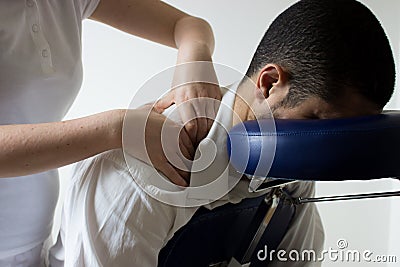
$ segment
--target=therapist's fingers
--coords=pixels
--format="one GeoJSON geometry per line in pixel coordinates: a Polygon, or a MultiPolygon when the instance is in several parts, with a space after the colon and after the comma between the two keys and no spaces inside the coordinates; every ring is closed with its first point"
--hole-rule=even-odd
{"type": "Polygon", "coordinates": [[[178,112],[184,125],[184,127],[193,144],[197,143],[196,142],[197,131],[198,129],[196,117],[196,113],[193,107],[190,103],[184,103],[180,105],[179,105],[177,101],[178,107],[178,112]]]}
{"type": "Polygon", "coordinates": [[[179,148],[169,147],[168,148],[168,144],[164,149],[165,157],[168,162],[168,163],[174,170],[174,171],[168,166],[165,167],[167,168],[162,170],[166,172],[167,173],[163,173],[170,179],[170,181],[178,185],[183,186],[188,186],[183,184],[182,184],[180,178],[178,181],[178,177],[175,176],[179,174],[179,177],[185,180],[186,184],[188,182],[189,178],[189,173],[186,171],[190,170],[190,166],[189,165],[191,164],[189,160],[185,158],[185,154],[186,154],[190,157],[185,151],[185,148],[181,148],[181,151],[179,151],[179,148]],[[171,178],[170,175],[174,175],[171,178]]]}
{"type": "Polygon", "coordinates": [[[178,172],[181,177],[183,177],[188,185],[190,184],[190,172],[188,172],[181,170],[177,168],[175,168],[177,172],[178,172]]]}
{"type": "MultiPolygon", "coordinates": [[[[185,128],[181,128],[180,132],[179,133],[179,145],[181,148],[186,150],[189,156],[188,159],[192,159],[194,157],[195,147],[188,134],[185,128]]],[[[185,156],[186,158],[186,155],[185,156]]]]}
{"type": "Polygon", "coordinates": [[[193,158],[193,153],[190,152],[181,141],[179,144],[179,145],[181,152],[184,158],[188,159],[186,160],[191,160],[192,156],[193,158]]]}
{"type": "Polygon", "coordinates": [[[197,125],[196,142],[197,144],[206,136],[209,129],[208,127],[206,115],[207,102],[209,98],[208,98],[203,97],[192,100],[191,103],[196,114],[196,121],[197,125]]]}
{"type": "Polygon", "coordinates": [[[187,182],[189,181],[189,174],[188,170],[190,170],[190,166],[187,166],[191,164],[190,162],[182,158],[181,155],[177,154],[173,155],[170,154],[168,158],[169,162],[170,160],[170,165],[173,166],[177,173],[187,182]]]}
{"type": "Polygon", "coordinates": [[[188,186],[188,183],[183,176],[178,173],[178,172],[172,165],[168,164],[165,164],[161,166],[160,171],[166,176],[167,176],[170,181],[175,184],[179,186],[186,187],[188,186]]]}
{"type": "Polygon", "coordinates": [[[216,114],[214,107],[215,106],[214,102],[220,102],[218,101],[209,101],[208,100],[206,109],[207,115],[207,129],[210,130],[212,125],[215,120],[216,114]]]}
{"type": "Polygon", "coordinates": [[[160,99],[154,103],[153,108],[153,110],[157,112],[158,113],[162,113],[162,112],[173,104],[174,104],[175,93],[174,89],[166,94],[160,99]]]}
{"type": "Polygon", "coordinates": [[[209,129],[210,129],[212,125],[214,122],[215,121],[211,119],[207,119],[207,124],[209,129]]]}
{"type": "Polygon", "coordinates": [[[182,115],[183,123],[189,121],[189,118],[196,118],[189,124],[185,125],[186,128],[193,142],[197,144],[208,135],[207,134],[211,127],[212,123],[208,121],[209,119],[214,120],[216,112],[213,110],[209,112],[209,106],[213,109],[213,102],[220,102],[221,96],[219,85],[205,82],[194,82],[177,88],[177,95],[185,87],[184,93],[185,92],[181,109],[179,110],[182,115]],[[194,136],[194,131],[196,132],[194,136]]]}
{"type": "Polygon", "coordinates": [[[208,109],[209,110],[213,113],[213,121],[215,121],[215,119],[218,113],[219,109],[221,105],[221,101],[213,101],[213,102],[208,109]]]}

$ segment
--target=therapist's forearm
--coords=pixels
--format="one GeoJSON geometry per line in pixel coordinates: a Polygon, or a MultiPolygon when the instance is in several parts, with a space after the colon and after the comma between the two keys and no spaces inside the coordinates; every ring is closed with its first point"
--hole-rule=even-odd
{"type": "Polygon", "coordinates": [[[41,172],[70,164],[111,149],[121,147],[121,131],[125,110],[113,110],[82,118],[60,122],[36,124],[6,125],[0,126],[0,178],[20,176],[41,172]]]}

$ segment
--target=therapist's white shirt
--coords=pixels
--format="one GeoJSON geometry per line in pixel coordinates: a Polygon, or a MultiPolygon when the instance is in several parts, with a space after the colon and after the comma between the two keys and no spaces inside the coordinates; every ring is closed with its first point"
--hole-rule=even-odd
{"type": "MultiPolygon", "coordinates": [[[[63,216],[57,243],[50,251],[50,262],[52,267],[67,266],[85,266],[89,267],[104,266],[136,266],[140,267],[157,266],[158,253],[178,229],[186,224],[196,211],[197,207],[185,208],[168,205],[150,196],[141,188],[133,177],[149,180],[154,179],[154,169],[148,165],[127,155],[128,169],[122,150],[114,150],[78,163],[74,173],[64,201],[63,216]]],[[[223,96],[221,105],[216,118],[219,123],[214,123],[206,139],[199,146],[204,145],[202,152],[207,159],[212,149],[207,148],[213,141],[218,149],[213,164],[208,168],[191,176],[191,185],[204,184],[206,178],[219,176],[229,161],[226,148],[227,131],[232,127],[232,114],[230,110],[234,102],[234,92],[226,92],[223,96]]],[[[315,204],[298,206],[294,220],[280,246],[288,251],[292,249],[313,249],[317,252],[323,249],[324,235],[320,218],[315,204]]],[[[237,203],[244,198],[258,196],[248,192],[248,181],[241,179],[229,193],[207,207],[212,208],[231,202],[237,203]]],[[[314,183],[301,182],[287,186],[293,196],[312,196],[314,192],[314,183]]],[[[274,262],[272,266],[306,266],[305,262],[293,263],[274,262]]],[[[219,183],[223,188],[227,183],[219,183]]],[[[311,266],[320,266],[316,263],[311,266]]]]}
{"type": "MultiPolygon", "coordinates": [[[[51,122],[62,120],[75,98],[80,88],[82,80],[81,45],[81,30],[82,20],[92,14],[99,0],[61,0],[57,1],[41,0],[0,0],[0,124],[17,124],[51,122]]],[[[0,266],[37,266],[42,243],[48,236],[51,230],[54,210],[58,195],[58,174],[55,170],[47,172],[24,177],[0,179],[0,266]]]]}

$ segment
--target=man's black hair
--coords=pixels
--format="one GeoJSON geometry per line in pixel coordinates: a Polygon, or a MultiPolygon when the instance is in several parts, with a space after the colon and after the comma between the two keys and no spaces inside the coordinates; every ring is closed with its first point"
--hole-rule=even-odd
{"type": "Polygon", "coordinates": [[[317,96],[329,103],[339,100],[344,91],[349,89],[353,90],[381,108],[388,102],[394,90],[395,76],[395,68],[393,56],[388,39],[382,27],[377,19],[369,9],[355,0],[302,0],[290,7],[278,16],[267,30],[254,55],[246,75],[251,76],[268,63],[273,63],[281,66],[289,75],[290,88],[287,97],[281,104],[285,107],[294,107],[311,96],[317,96]]]}

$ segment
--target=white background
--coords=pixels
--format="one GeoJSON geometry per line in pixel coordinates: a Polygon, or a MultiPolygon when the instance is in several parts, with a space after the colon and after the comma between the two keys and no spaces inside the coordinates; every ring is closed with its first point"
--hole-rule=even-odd
{"type": "MultiPolygon", "coordinates": [[[[175,63],[176,51],[126,34],[95,22],[88,20],[84,22],[83,39],[84,80],[82,89],[66,118],[69,119],[117,108],[127,108],[133,95],[147,79],[175,63]]],[[[250,1],[228,0],[217,0],[188,1],[170,0],[167,2],[191,14],[205,18],[212,26],[216,37],[215,62],[225,64],[240,71],[245,72],[258,43],[267,27],[278,14],[295,1],[291,0],[254,0],[250,1]]],[[[396,255],[400,263],[400,200],[396,198],[390,199],[360,200],[354,201],[318,204],[326,232],[325,248],[337,249],[336,243],[338,239],[344,238],[348,241],[349,249],[362,250],[368,249],[377,254],[387,254],[396,255]]],[[[363,0],[374,12],[381,21],[390,39],[397,63],[399,62],[400,32],[400,0],[363,0]]],[[[323,196],[328,195],[400,189],[400,182],[386,179],[377,181],[357,182],[317,183],[317,195],[323,196]]],[[[68,166],[61,169],[61,200],[72,168],[68,166]]],[[[399,85],[397,91],[387,108],[400,109],[399,85]]],[[[344,263],[334,263],[328,260],[323,266],[363,266],[366,264],[344,263]]],[[[59,206],[56,213],[55,225],[59,225],[59,206]]],[[[396,266],[376,263],[367,266],[396,266]]]]}

